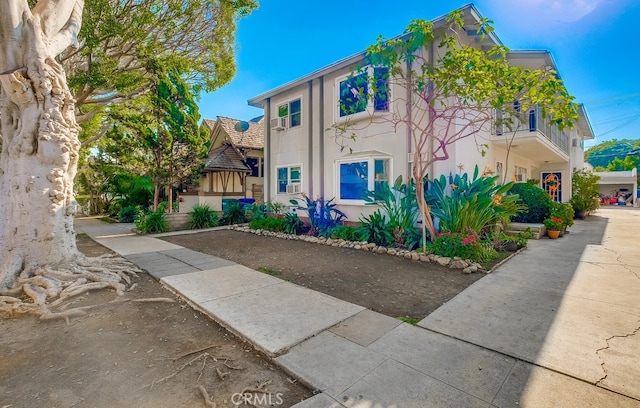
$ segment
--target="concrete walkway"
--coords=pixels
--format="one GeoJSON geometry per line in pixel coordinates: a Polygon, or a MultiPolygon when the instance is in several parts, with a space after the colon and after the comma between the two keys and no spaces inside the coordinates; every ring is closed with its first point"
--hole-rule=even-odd
{"type": "Polygon", "coordinates": [[[420,322],[416,327],[352,304],[275,278],[223,259],[192,251],[151,237],[131,235],[131,225],[107,224],[91,219],[76,219],[76,228],[140,266],[194,306],[272,357],[277,364],[321,393],[299,404],[296,408],[487,407],[640,407],[640,252],[639,247],[640,211],[629,208],[604,209],[585,221],[577,221],[568,236],[555,241],[531,241],[529,248],[474,284],[420,322]]]}

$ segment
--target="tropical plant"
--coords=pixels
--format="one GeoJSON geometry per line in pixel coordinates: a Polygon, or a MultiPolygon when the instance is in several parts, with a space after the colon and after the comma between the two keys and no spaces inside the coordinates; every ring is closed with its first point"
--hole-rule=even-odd
{"type": "Polygon", "coordinates": [[[419,209],[415,197],[415,183],[411,180],[406,184],[402,182],[402,176],[399,176],[391,186],[389,183],[380,183],[374,191],[366,191],[364,194],[364,201],[370,204],[380,206],[382,211],[387,218],[389,226],[392,229],[396,246],[406,246],[406,236],[405,231],[415,227],[419,218],[419,209]]]}
{"type": "Polygon", "coordinates": [[[517,194],[520,199],[523,203],[527,207],[525,211],[511,217],[511,221],[515,222],[530,223],[540,223],[549,216],[553,202],[547,193],[539,187],[528,183],[517,183],[510,189],[510,194],[517,194]]]}
{"type": "Polygon", "coordinates": [[[268,214],[281,214],[285,211],[286,207],[286,205],[282,203],[278,202],[272,202],[270,201],[265,203],[266,208],[268,214]]]}
{"type": "Polygon", "coordinates": [[[284,219],[284,232],[290,234],[297,235],[301,233],[304,227],[303,221],[299,218],[297,214],[293,213],[286,213],[284,219]]]}
{"type": "Polygon", "coordinates": [[[257,204],[253,203],[255,204],[244,205],[245,214],[247,219],[250,220],[258,219],[262,219],[266,217],[267,211],[266,205],[262,204],[257,204]]]}
{"type": "Polygon", "coordinates": [[[219,222],[219,218],[216,212],[211,209],[208,204],[199,204],[192,208],[189,214],[189,225],[190,229],[197,229],[208,228],[217,226],[219,222]]]}
{"type": "Polygon", "coordinates": [[[443,175],[429,182],[425,195],[426,201],[431,207],[431,213],[438,218],[440,231],[477,235],[487,228],[499,223],[507,223],[509,218],[523,210],[524,206],[519,203],[518,196],[507,194],[515,184],[511,182],[503,185],[495,184],[499,176],[484,177],[479,175],[479,169],[476,165],[472,179],[467,173],[454,175],[448,178],[443,175]]]}
{"type": "Polygon", "coordinates": [[[134,206],[126,206],[121,209],[118,213],[118,218],[120,222],[125,223],[130,223],[134,222],[136,215],[138,211],[138,208],[134,206]]]}
{"type": "Polygon", "coordinates": [[[310,234],[314,235],[327,237],[331,229],[341,224],[343,220],[347,218],[345,214],[337,208],[337,204],[334,202],[334,198],[327,201],[322,197],[320,197],[315,200],[303,193],[302,195],[305,200],[306,207],[300,206],[297,200],[292,199],[290,202],[295,205],[301,210],[306,211],[310,225],[310,234]]]}
{"type": "Polygon", "coordinates": [[[393,228],[389,223],[385,216],[378,209],[374,213],[369,216],[363,216],[360,220],[361,225],[357,228],[357,232],[365,241],[373,243],[377,245],[386,247],[392,245],[395,239],[393,233],[393,228]]]}
{"type": "Polygon", "coordinates": [[[232,202],[227,206],[223,212],[223,216],[220,223],[225,225],[238,224],[246,222],[246,216],[245,211],[241,204],[237,202],[232,202]]]}

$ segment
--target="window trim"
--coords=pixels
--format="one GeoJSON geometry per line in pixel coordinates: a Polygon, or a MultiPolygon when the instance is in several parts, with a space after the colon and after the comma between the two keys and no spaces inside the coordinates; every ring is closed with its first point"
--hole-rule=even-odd
{"type": "Polygon", "coordinates": [[[287,124],[285,130],[301,127],[303,124],[302,117],[303,119],[302,111],[303,113],[302,102],[302,95],[299,95],[286,100],[279,103],[275,104],[275,114],[274,118],[287,118],[286,122],[287,124]],[[296,101],[300,101],[300,108],[299,112],[295,112],[300,116],[299,124],[292,126],[291,123],[291,119],[292,115],[291,110],[291,104],[296,101]],[[287,110],[287,115],[283,116],[279,116],[280,108],[286,106],[287,110]]]}
{"type": "MultiPolygon", "coordinates": [[[[392,86],[387,82],[387,110],[374,110],[375,100],[367,95],[367,102],[366,109],[363,111],[341,116],[341,103],[340,84],[344,81],[361,74],[360,72],[356,73],[350,73],[337,77],[334,81],[334,113],[335,123],[343,123],[349,121],[355,121],[364,119],[373,116],[379,116],[389,114],[392,110],[392,86]]],[[[369,65],[366,67],[366,71],[368,78],[368,84],[370,84],[374,78],[374,70],[377,68],[386,68],[378,66],[369,65]]],[[[368,93],[372,90],[368,89],[368,93]]]]}
{"type": "Polygon", "coordinates": [[[368,204],[365,200],[359,199],[344,199],[340,197],[340,186],[341,182],[340,175],[340,164],[362,162],[367,161],[369,174],[367,176],[368,190],[375,188],[375,160],[387,160],[388,162],[387,182],[390,183],[393,178],[393,156],[386,154],[372,154],[359,156],[355,155],[335,160],[334,175],[335,188],[334,195],[337,204],[350,205],[364,206],[368,204]]]}
{"type": "Polygon", "coordinates": [[[303,167],[302,163],[292,163],[294,164],[280,165],[275,166],[275,195],[291,195],[300,194],[303,190],[303,167]],[[293,192],[289,193],[285,191],[284,193],[279,190],[280,184],[278,170],[286,167],[287,171],[287,186],[295,184],[299,185],[299,192],[293,192]],[[291,169],[298,167],[300,170],[300,181],[297,183],[293,183],[291,180],[291,169]]]}

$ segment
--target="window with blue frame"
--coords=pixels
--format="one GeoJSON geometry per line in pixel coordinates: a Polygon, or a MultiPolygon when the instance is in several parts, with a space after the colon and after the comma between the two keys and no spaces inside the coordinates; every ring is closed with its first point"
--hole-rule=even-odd
{"type": "Polygon", "coordinates": [[[388,68],[380,67],[376,67],[360,74],[349,77],[339,82],[339,116],[342,117],[359,113],[371,109],[375,111],[389,111],[389,72],[388,68]],[[372,86],[373,97],[370,97],[370,75],[374,76],[371,82],[372,86]]]}
{"type": "Polygon", "coordinates": [[[365,192],[369,190],[378,190],[384,183],[388,183],[389,179],[389,159],[373,159],[369,159],[356,161],[344,162],[339,163],[339,200],[363,200],[365,192]]]}

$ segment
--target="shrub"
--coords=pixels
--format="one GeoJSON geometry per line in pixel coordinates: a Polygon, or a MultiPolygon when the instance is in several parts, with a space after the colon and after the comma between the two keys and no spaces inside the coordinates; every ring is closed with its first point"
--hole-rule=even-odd
{"type": "Polygon", "coordinates": [[[232,225],[230,224],[238,224],[246,222],[246,218],[245,211],[241,204],[238,202],[231,202],[223,212],[223,217],[220,224],[232,225]]]}
{"type": "Polygon", "coordinates": [[[515,183],[512,187],[508,194],[517,194],[522,202],[527,206],[527,210],[511,217],[511,221],[515,222],[532,223],[540,223],[549,216],[553,202],[547,193],[539,187],[526,183],[515,183]]]}
{"type": "Polygon", "coordinates": [[[139,211],[134,221],[137,228],[141,233],[145,234],[147,233],[164,232],[169,230],[169,226],[165,218],[165,214],[161,207],[158,210],[147,214],[143,210],[139,211]]]}
{"type": "Polygon", "coordinates": [[[249,224],[250,229],[259,229],[280,232],[284,230],[284,220],[279,218],[253,218],[249,224]]]}
{"type": "Polygon", "coordinates": [[[189,214],[189,227],[192,229],[197,229],[214,227],[218,225],[219,219],[218,215],[208,205],[204,204],[205,205],[198,205],[194,206],[189,214]]]}
{"type": "Polygon", "coordinates": [[[574,224],[573,218],[575,213],[572,205],[568,203],[557,203],[555,202],[552,204],[551,215],[562,219],[562,223],[564,227],[568,227],[574,224]]]}
{"type": "Polygon", "coordinates": [[[304,227],[304,223],[300,219],[297,214],[293,213],[287,213],[284,218],[284,223],[283,227],[285,232],[289,234],[297,235],[301,233],[304,227]]]}
{"type": "Polygon", "coordinates": [[[137,212],[138,214],[138,209],[134,206],[127,206],[123,208],[118,212],[118,218],[120,222],[125,223],[130,223],[134,222],[137,212]]]}
{"type": "Polygon", "coordinates": [[[459,257],[463,259],[469,259],[478,262],[488,262],[498,257],[497,251],[493,247],[493,243],[481,241],[473,234],[466,234],[445,232],[447,233],[438,234],[434,240],[428,246],[429,251],[436,255],[450,257],[459,257]]]}
{"type": "Polygon", "coordinates": [[[551,216],[551,217],[544,220],[543,222],[547,230],[557,231],[561,231],[563,228],[563,223],[561,218],[555,216],[551,216]]]}
{"type": "Polygon", "coordinates": [[[349,226],[345,225],[338,225],[330,231],[330,237],[334,239],[341,239],[351,241],[358,241],[362,240],[358,231],[356,227],[349,226]]]}
{"type": "Polygon", "coordinates": [[[600,177],[586,170],[573,172],[572,179],[572,195],[570,202],[576,212],[581,211],[595,211],[599,206],[599,190],[598,181],[600,177]]]}
{"type": "Polygon", "coordinates": [[[374,212],[374,213],[367,217],[360,218],[361,225],[357,229],[358,234],[362,237],[362,239],[380,246],[389,246],[393,243],[395,239],[393,235],[393,228],[386,219],[379,209],[374,212]]]}

